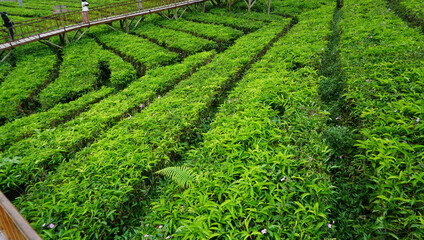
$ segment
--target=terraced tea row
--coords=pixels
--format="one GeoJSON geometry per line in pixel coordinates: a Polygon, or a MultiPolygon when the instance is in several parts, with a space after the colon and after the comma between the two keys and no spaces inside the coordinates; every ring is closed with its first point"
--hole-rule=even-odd
{"type": "Polygon", "coordinates": [[[264,48],[269,43],[283,30],[280,22],[269,25],[254,33],[239,38],[234,45],[215,57],[210,63],[200,69],[189,78],[180,82],[174,89],[164,96],[156,99],[150,106],[114,127],[103,136],[95,143],[80,153],[68,163],[63,165],[45,181],[35,186],[24,196],[17,203],[26,217],[37,226],[41,226],[42,222],[49,221],[56,222],[58,226],[56,234],[63,237],[83,237],[94,238],[102,234],[106,237],[118,234],[123,231],[122,225],[117,227],[115,222],[130,213],[147,189],[143,185],[147,173],[172,160],[172,156],[187,147],[185,142],[180,140],[197,125],[199,119],[222,93],[226,88],[264,48]],[[55,196],[55,198],[40,198],[41,195],[46,196],[55,196]],[[52,212],[52,208],[61,209],[60,212],[52,212]],[[78,230],[71,226],[78,223],[78,230]],[[41,213],[50,212],[49,217],[41,213]],[[87,189],[96,189],[96,191],[87,191],[87,189]]]}
{"type": "Polygon", "coordinates": [[[108,51],[104,50],[93,40],[83,40],[77,44],[71,45],[64,49],[63,55],[63,62],[60,68],[59,77],[45,88],[38,96],[40,102],[43,109],[48,109],[54,106],[58,103],[65,103],[78,98],[89,92],[99,88],[104,85],[108,85],[117,88],[121,88],[125,86],[135,78],[135,71],[131,65],[125,62],[119,57],[108,51]]]}
{"type": "MultiPolygon", "coordinates": [[[[45,110],[60,102],[68,102],[103,85],[114,87],[120,89],[126,86],[134,77],[135,73],[131,66],[109,52],[101,49],[98,45],[91,40],[87,39],[75,44],[66,47],[63,53],[64,59],[60,67],[59,78],[44,89],[39,96],[33,96],[40,101],[45,110]]],[[[5,133],[2,137],[2,148],[14,144],[14,141],[31,135],[38,129],[49,128],[73,118],[72,114],[88,108],[81,103],[89,104],[93,99],[89,96],[94,96],[101,97],[103,93],[110,93],[110,89],[99,93],[91,93],[86,97],[78,101],[72,102],[67,110],[67,104],[60,104],[57,109],[46,113],[35,114],[15,123],[11,123],[0,129],[5,133]],[[79,107],[79,110],[73,108],[74,104],[79,107]],[[61,109],[60,114],[56,110],[61,109]],[[63,118],[59,122],[58,118],[63,118]]],[[[159,50],[159,54],[163,54],[167,52],[154,44],[134,36],[129,36],[129,44],[144,44],[142,47],[159,50]]],[[[154,55],[147,53],[144,58],[136,53],[128,51],[129,58],[138,58],[143,64],[152,59],[154,55]]],[[[212,26],[216,30],[223,29],[229,32],[231,28],[214,25],[193,23],[192,27],[192,31],[207,26],[212,26]]],[[[101,27],[97,30],[92,32],[97,34],[101,33],[107,35],[108,32],[118,38],[125,34],[119,33],[111,33],[109,28],[101,27]]],[[[221,30],[208,34],[213,38],[222,38],[221,30]]],[[[167,36],[159,35],[155,37],[160,41],[167,40],[167,36]]],[[[177,35],[175,41],[179,44],[183,43],[187,39],[181,39],[177,35]]],[[[155,67],[157,63],[162,60],[158,56],[150,67],[155,67]]],[[[156,30],[158,28],[150,25],[148,25],[156,30]]],[[[177,56],[173,53],[168,53],[175,57],[177,56]]],[[[138,62],[134,62],[133,65],[137,66],[138,62]]],[[[111,46],[110,50],[115,50],[111,46]]],[[[184,45],[182,48],[187,49],[184,45]]]]}
{"type": "Polygon", "coordinates": [[[410,28],[390,11],[383,0],[363,0],[359,1],[345,0],[344,16],[340,24],[343,32],[340,44],[340,48],[343,70],[346,74],[348,86],[347,99],[353,104],[352,114],[360,120],[357,124],[363,138],[357,143],[360,153],[352,158],[352,164],[359,169],[363,169],[364,174],[372,183],[366,186],[370,191],[369,206],[365,206],[371,214],[366,218],[370,223],[364,236],[373,238],[391,237],[409,239],[418,238],[424,234],[422,213],[424,209],[423,180],[423,157],[424,127],[420,120],[424,118],[424,102],[422,98],[424,86],[422,75],[424,71],[423,64],[423,50],[424,46],[423,37],[418,30],[410,28]]]}
{"type": "Polygon", "coordinates": [[[23,104],[23,100],[30,98],[36,90],[44,85],[49,83],[52,71],[57,60],[56,54],[46,47],[40,46],[36,47],[32,45],[20,50],[24,51],[27,49],[32,48],[33,52],[28,51],[19,53],[23,54],[19,58],[15,68],[7,75],[1,84],[0,99],[2,103],[0,106],[0,123],[3,123],[11,121],[20,116],[25,114],[22,104],[23,104]]]}
{"type": "Polygon", "coordinates": [[[186,54],[192,54],[204,50],[210,50],[216,48],[217,44],[213,41],[196,37],[190,34],[163,28],[157,26],[152,24],[143,24],[142,26],[138,27],[135,31],[136,34],[147,38],[152,40],[160,45],[164,45],[168,48],[174,49],[181,52],[182,51],[186,54]]]}
{"type": "Polygon", "coordinates": [[[204,239],[217,238],[240,239],[264,236],[270,239],[299,238],[320,238],[332,235],[327,225],[332,221],[327,217],[331,210],[332,188],[330,177],[326,171],[327,146],[322,141],[321,130],[325,127],[326,117],[317,104],[317,60],[326,44],[326,37],[329,33],[329,25],[335,5],[331,4],[299,16],[299,23],[294,26],[287,35],[277,41],[262,59],[253,65],[246,75],[229,95],[227,101],[222,105],[200,147],[188,152],[184,165],[188,166],[196,172],[193,185],[183,191],[170,182],[158,195],[159,199],[152,203],[151,213],[146,216],[139,237],[149,235],[153,239],[168,235],[180,239],[204,239]],[[309,132],[306,139],[304,132],[309,132]]]}
{"type": "Polygon", "coordinates": [[[77,116],[81,112],[83,112],[91,107],[90,104],[93,104],[105,97],[114,92],[114,89],[109,87],[104,87],[96,91],[91,92],[73,101],[63,104],[57,104],[51,109],[47,111],[34,114],[16,120],[8,123],[1,127],[0,128],[0,150],[4,151],[8,147],[14,144],[21,139],[29,137],[38,132],[45,129],[54,128],[64,122],[77,116]]]}
{"type": "Polygon", "coordinates": [[[24,186],[31,186],[41,180],[43,180],[50,170],[54,169],[62,163],[73,156],[73,154],[101,135],[120,120],[127,116],[142,104],[145,106],[156,96],[164,93],[174,85],[179,80],[201,65],[205,60],[211,56],[211,53],[201,53],[188,58],[181,64],[164,67],[148,71],[146,75],[138,80],[133,82],[125,89],[118,93],[107,98],[92,106],[89,111],[82,113],[79,117],[72,120],[51,130],[42,132],[32,137],[17,143],[11,147],[0,156],[4,159],[13,159],[18,158],[19,162],[6,162],[2,169],[0,169],[0,184],[2,191],[16,190],[24,186]]]}

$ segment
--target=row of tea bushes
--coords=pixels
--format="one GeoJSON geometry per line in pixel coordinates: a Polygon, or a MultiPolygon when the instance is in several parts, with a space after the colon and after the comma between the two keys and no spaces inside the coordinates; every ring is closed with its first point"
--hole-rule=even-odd
{"type": "Polygon", "coordinates": [[[252,21],[247,19],[231,17],[232,16],[219,16],[209,13],[200,13],[194,12],[196,13],[187,13],[184,17],[185,19],[192,20],[198,22],[217,24],[221,24],[225,26],[227,26],[248,32],[256,30],[266,25],[266,24],[260,21],[252,21]]]}
{"type": "Polygon", "coordinates": [[[401,3],[400,4],[404,9],[406,11],[411,13],[417,17],[423,20],[424,20],[424,6],[422,1],[420,0],[394,0],[401,3]]]}
{"type": "Polygon", "coordinates": [[[211,13],[220,16],[230,16],[253,21],[260,21],[265,22],[280,21],[284,19],[284,17],[277,15],[273,14],[269,14],[257,12],[246,12],[245,9],[237,11],[228,12],[228,9],[222,8],[215,8],[208,11],[211,13]]]}
{"type": "MultiPolygon", "coordinates": [[[[9,6],[5,6],[5,3],[2,2],[1,7],[2,11],[8,12],[7,13],[9,18],[14,20],[16,24],[17,20],[13,18],[16,16],[32,18],[36,18],[45,16],[50,15],[52,15],[52,11],[44,10],[37,10],[26,8],[19,7],[18,2],[15,2],[16,7],[9,6]]],[[[52,9],[53,11],[53,6],[52,9]]]]}
{"type": "Polygon", "coordinates": [[[152,40],[160,45],[163,45],[168,48],[177,50],[182,51],[186,53],[191,54],[204,50],[210,50],[216,48],[217,44],[213,41],[193,36],[193,35],[186,33],[169,29],[162,28],[152,24],[142,24],[136,28],[135,31],[136,34],[147,38],[152,40]]]}
{"type": "Polygon", "coordinates": [[[305,11],[307,11],[313,9],[319,8],[321,5],[334,2],[335,1],[329,0],[287,0],[283,1],[276,1],[272,3],[271,8],[271,12],[274,14],[287,15],[292,16],[296,16],[300,14],[305,11]]]}
{"type": "Polygon", "coordinates": [[[34,97],[33,95],[40,87],[49,82],[57,60],[56,54],[47,47],[39,45],[31,44],[17,51],[20,55],[17,60],[16,66],[4,79],[0,86],[0,102],[2,103],[0,106],[0,122],[7,122],[15,119],[23,115],[24,110],[22,105],[24,100],[34,97]],[[28,48],[33,48],[33,52],[21,52],[28,48]]]}
{"type": "Polygon", "coordinates": [[[151,171],[170,161],[175,154],[187,147],[184,137],[198,125],[199,118],[206,113],[216,99],[249,63],[255,59],[267,45],[283,31],[283,27],[290,22],[289,21],[268,25],[254,33],[239,38],[232,47],[219,54],[208,64],[200,69],[189,78],[180,82],[175,88],[164,96],[158,96],[156,100],[140,113],[126,119],[109,131],[95,143],[78,154],[76,158],[61,166],[55,174],[51,174],[45,181],[35,186],[24,196],[15,202],[23,214],[43,236],[54,236],[61,239],[98,238],[111,238],[125,230],[130,220],[138,223],[139,219],[124,219],[140,205],[144,195],[149,188],[146,180],[151,171]],[[54,223],[57,227],[48,231],[40,229],[45,221],[54,223]]]}
{"type": "Polygon", "coordinates": [[[330,177],[326,170],[327,146],[322,141],[322,131],[325,127],[326,115],[319,107],[317,92],[318,82],[317,61],[326,45],[331,20],[335,5],[331,5],[300,15],[300,21],[291,29],[289,33],[274,44],[264,57],[251,68],[221,106],[217,115],[199,148],[193,149],[186,155],[185,166],[195,170],[197,176],[194,183],[187,189],[182,191],[171,182],[159,195],[160,199],[152,203],[151,213],[144,217],[140,236],[148,235],[155,240],[166,230],[165,234],[177,239],[305,239],[314,238],[321,239],[331,236],[331,221],[328,217],[331,211],[333,193],[330,177]]]}
{"type": "Polygon", "coordinates": [[[0,63],[0,85],[4,80],[4,79],[8,73],[9,73],[12,68],[13,68],[11,63],[7,61],[0,63]]]}
{"type": "Polygon", "coordinates": [[[115,89],[108,87],[104,87],[96,91],[91,92],[74,101],[64,104],[57,104],[51,109],[47,111],[33,114],[8,123],[0,127],[0,150],[3,151],[9,146],[22,139],[29,137],[38,132],[44,129],[55,128],[55,127],[71,118],[75,118],[80,112],[83,112],[91,106],[89,105],[95,103],[112,93],[115,89]]]}
{"type": "Polygon", "coordinates": [[[118,53],[123,55],[131,60],[142,64],[146,70],[152,69],[161,66],[173,63],[178,59],[178,53],[171,52],[153,43],[148,40],[135,36],[126,34],[121,32],[113,32],[106,34],[96,35],[101,42],[106,46],[117,51],[118,53]]]}
{"type": "Polygon", "coordinates": [[[410,28],[388,8],[383,0],[345,0],[342,20],[339,24],[343,30],[340,42],[340,50],[343,69],[347,77],[348,91],[346,95],[348,102],[353,106],[352,111],[353,116],[358,119],[357,126],[363,138],[357,143],[359,153],[353,158],[352,164],[359,169],[363,169],[365,176],[372,182],[367,187],[371,193],[369,197],[369,206],[363,206],[371,213],[365,217],[371,220],[370,232],[364,233],[368,238],[422,239],[424,235],[424,219],[422,214],[424,210],[424,183],[423,179],[424,139],[424,126],[422,122],[424,115],[424,102],[423,97],[424,81],[423,77],[424,41],[423,35],[416,29],[410,28]]]}
{"type": "Polygon", "coordinates": [[[91,107],[89,111],[83,113],[74,119],[54,129],[48,129],[30,138],[18,142],[0,155],[0,159],[18,159],[18,161],[5,163],[0,170],[0,188],[5,192],[21,188],[23,186],[31,186],[44,179],[50,170],[54,169],[67,159],[72,158],[73,154],[101,135],[123,118],[128,116],[130,112],[141,107],[145,107],[157,94],[161,94],[165,92],[169,89],[177,82],[188,75],[210,58],[213,52],[207,52],[187,57],[183,63],[155,69],[148,71],[145,76],[133,82],[125,89],[116,94],[104,99],[91,107]]]}
{"type": "Polygon", "coordinates": [[[187,32],[200,37],[204,37],[211,40],[219,42],[225,42],[233,40],[243,35],[242,31],[229,27],[227,27],[220,25],[201,23],[189,21],[180,18],[179,20],[173,21],[161,20],[163,21],[156,21],[155,24],[164,27],[171,29],[187,32]]]}
{"type": "Polygon", "coordinates": [[[68,102],[77,98],[89,92],[100,88],[101,86],[106,85],[113,87],[121,88],[125,86],[135,78],[136,73],[132,65],[124,61],[119,57],[108,51],[101,48],[94,40],[88,39],[84,39],[66,47],[63,53],[63,61],[61,65],[58,78],[41,91],[38,97],[43,109],[48,109],[59,103],[68,102]]]}
{"type": "MultiPolygon", "coordinates": [[[[389,11],[394,10],[397,15],[401,17],[406,21],[410,23],[415,26],[420,27],[422,32],[424,32],[424,6],[422,1],[418,0],[388,0],[388,3],[389,7],[394,8],[389,11]]],[[[388,11],[390,10],[385,10],[388,11]]]]}

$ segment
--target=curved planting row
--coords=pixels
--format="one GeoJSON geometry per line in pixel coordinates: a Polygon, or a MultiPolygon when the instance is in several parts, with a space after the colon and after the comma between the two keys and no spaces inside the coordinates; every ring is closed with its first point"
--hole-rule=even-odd
{"type": "Polygon", "coordinates": [[[160,96],[149,106],[138,114],[131,116],[110,130],[98,141],[84,151],[78,154],[76,158],[60,167],[55,174],[50,175],[47,180],[33,187],[28,194],[16,201],[23,214],[44,237],[52,234],[62,239],[95,238],[110,238],[123,232],[130,221],[140,221],[136,219],[125,219],[140,206],[144,194],[148,189],[146,180],[148,173],[170,161],[178,152],[187,148],[187,143],[182,139],[197,126],[200,119],[227,87],[255,58],[275,38],[283,31],[283,26],[290,22],[286,21],[268,25],[254,33],[239,38],[234,45],[215,57],[210,63],[200,69],[189,78],[180,82],[175,88],[164,96],[160,96]],[[54,222],[57,227],[50,230],[41,230],[43,222],[54,222]]]}
{"type": "Polygon", "coordinates": [[[75,44],[67,46],[64,50],[63,62],[60,69],[58,78],[41,91],[38,97],[43,109],[48,109],[61,102],[68,102],[77,98],[89,92],[97,89],[104,85],[108,85],[112,87],[122,87],[126,85],[135,78],[136,73],[133,67],[119,57],[108,51],[104,50],[93,40],[82,40],[75,44]]]}
{"type": "Polygon", "coordinates": [[[217,44],[213,41],[197,37],[187,33],[162,28],[152,24],[143,24],[135,29],[135,33],[146,38],[151,39],[156,42],[160,45],[164,45],[168,48],[179,50],[189,54],[193,54],[202,50],[208,50],[216,48],[217,44]]]}
{"type": "Polygon", "coordinates": [[[309,0],[287,0],[283,1],[276,1],[272,2],[271,9],[272,13],[276,14],[294,16],[301,14],[302,12],[318,8],[323,4],[325,4],[330,1],[324,0],[325,1],[309,0]]]}
{"type": "MultiPolygon", "coordinates": [[[[388,6],[392,8],[393,8],[397,15],[401,17],[406,21],[411,24],[415,26],[420,27],[422,32],[424,32],[424,6],[422,1],[418,0],[388,0],[388,6]]],[[[393,10],[389,9],[385,11],[387,12],[393,10]]]]}
{"type": "Polygon", "coordinates": [[[32,52],[28,52],[19,51],[20,55],[17,60],[16,66],[6,77],[0,86],[0,102],[2,103],[0,106],[0,123],[10,121],[23,115],[24,110],[22,105],[24,100],[34,96],[31,95],[38,89],[51,80],[53,70],[57,60],[57,56],[51,50],[44,46],[30,44],[30,45],[22,48],[21,50],[32,48],[32,52]]]}
{"type": "Polygon", "coordinates": [[[108,87],[103,87],[97,91],[93,91],[75,100],[65,104],[57,104],[51,109],[47,111],[33,114],[8,123],[0,127],[0,150],[3,151],[9,146],[14,144],[18,141],[33,135],[41,130],[55,127],[59,124],[65,122],[71,118],[75,118],[80,112],[83,112],[93,104],[112,93],[115,89],[108,87]]]}
{"type": "Polygon", "coordinates": [[[165,20],[153,22],[157,25],[175,30],[179,30],[190,33],[197,36],[204,37],[211,40],[219,42],[225,42],[233,40],[243,35],[242,31],[234,29],[234,28],[217,25],[193,22],[181,19],[174,21],[169,21],[165,20]]]}
{"type": "Polygon", "coordinates": [[[9,62],[4,62],[0,64],[0,85],[4,80],[4,79],[10,71],[12,68],[12,64],[9,62]]]}
{"type": "Polygon", "coordinates": [[[151,213],[144,218],[139,237],[148,235],[153,239],[158,239],[163,234],[179,239],[263,239],[296,239],[323,238],[331,236],[331,219],[326,218],[331,211],[332,194],[330,176],[326,171],[327,147],[322,141],[321,130],[325,128],[326,116],[317,104],[318,73],[316,67],[323,49],[326,45],[326,39],[335,5],[331,5],[300,15],[300,21],[257,62],[229,95],[227,100],[221,107],[209,130],[205,135],[200,147],[189,152],[184,163],[196,172],[195,182],[183,192],[171,182],[159,195],[159,199],[152,203],[151,213]]]}
{"type": "Polygon", "coordinates": [[[49,171],[55,168],[68,159],[75,153],[102,134],[124,117],[127,117],[130,112],[145,106],[158,94],[162,94],[172,87],[176,82],[193,72],[197,67],[201,66],[206,59],[210,58],[212,53],[200,53],[186,59],[183,63],[148,71],[146,75],[138,80],[133,82],[125,89],[116,94],[104,99],[91,107],[89,111],[83,113],[76,118],[54,129],[44,131],[32,137],[19,142],[12,146],[0,156],[1,159],[7,159],[0,170],[0,187],[3,192],[8,192],[32,185],[45,178],[49,171]]]}
{"type": "Polygon", "coordinates": [[[238,12],[228,12],[228,9],[220,8],[215,8],[208,11],[211,13],[220,16],[230,16],[249,20],[254,21],[270,22],[275,21],[279,21],[284,20],[284,17],[277,15],[273,14],[269,14],[257,12],[248,12],[244,11],[238,12]]]}
{"type": "Polygon", "coordinates": [[[184,17],[189,20],[197,21],[200,22],[216,24],[220,24],[242,30],[246,32],[248,32],[256,30],[266,25],[265,23],[258,21],[253,21],[241,18],[236,18],[229,16],[219,16],[209,13],[187,13],[184,17]]]}
{"type": "Polygon", "coordinates": [[[424,93],[423,65],[424,53],[424,43],[423,36],[418,30],[410,28],[390,11],[382,0],[345,0],[344,16],[340,24],[343,32],[340,43],[340,50],[343,67],[347,78],[348,90],[346,97],[353,107],[352,114],[359,119],[358,125],[362,138],[357,144],[360,153],[353,158],[354,167],[364,170],[364,175],[369,178],[372,183],[367,186],[371,193],[369,206],[364,206],[371,212],[367,217],[371,220],[370,232],[364,234],[372,238],[391,238],[420,239],[424,234],[424,180],[423,166],[424,154],[424,126],[422,122],[424,115],[424,101],[422,97],[424,93]]]}
{"type": "Polygon", "coordinates": [[[391,1],[399,2],[400,4],[406,12],[410,12],[411,13],[417,17],[424,21],[424,6],[422,1],[420,0],[393,0],[391,1]]]}
{"type": "Polygon", "coordinates": [[[48,10],[37,10],[25,8],[20,7],[18,3],[16,1],[15,6],[4,6],[4,4],[3,2],[1,7],[2,11],[6,11],[9,16],[9,18],[14,19],[16,23],[17,22],[14,18],[14,16],[28,17],[32,18],[36,18],[45,16],[50,15],[52,14],[53,6],[52,7],[50,11],[48,10]]]}
{"type": "Polygon", "coordinates": [[[108,48],[118,51],[118,53],[123,55],[131,60],[142,64],[145,70],[153,69],[154,68],[176,62],[178,55],[177,53],[171,52],[153,43],[148,40],[135,36],[126,34],[121,32],[113,32],[106,34],[96,35],[101,42],[103,44],[108,48]],[[125,44],[121,43],[125,42],[125,44]]]}

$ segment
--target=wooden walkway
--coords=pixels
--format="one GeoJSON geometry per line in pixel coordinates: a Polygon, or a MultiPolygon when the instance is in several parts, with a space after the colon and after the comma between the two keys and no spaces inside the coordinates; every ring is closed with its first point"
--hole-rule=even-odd
{"type": "Polygon", "coordinates": [[[64,34],[73,31],[96,25],[110,23],[115,21],[131,19],[140,16],[183,7],[194,4],[206,2],[208,0],[139,0],[132,0],[90,8],[89,15],[90,19],[90,23],[83,23],[81,11],[74,11],[60,14],[56,14],[48,16],[15,23],[14,27],[15,39],[11,41],[9,30],[5,28],[0,29],[0,53],[12,49],[19,46],[33,42],[47,39],[51,37],[64,34]]]}
{"type": "Polygon", "coordinates": [[[42,240],[37,233],[33,229],[28,222],[24,219],[20,213],[12,204],[0,190],[0,240],[42,240]]]}

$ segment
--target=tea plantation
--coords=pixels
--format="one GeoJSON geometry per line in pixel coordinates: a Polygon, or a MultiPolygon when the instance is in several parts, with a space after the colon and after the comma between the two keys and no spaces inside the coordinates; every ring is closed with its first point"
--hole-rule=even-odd
{"type": "MultiPolygon", "coordinates": [[[[0,188],[43,239],[376,239],[424,239],[424,6],[421,0],[272,0],[269,15],[265,1],[256,2],[249,13],[244,1],[236,1],[228,12],[228,1],[208,1],[204,13],[202,7],[190,8],[177,20],[147,14],[136,28],[132,26],[128,35],[115,21],[112,29],[105,25],[91,27],[81,40],[71,42],[60,49],[36,42],[14,49],[10,57],[0,65],[0,188]]],[[[0,2],[0,7],[16,22],[51,14],[54,5],[65,5],[71,10],[81,9],[80,1],[62,0],[49,1],[27,0],[22,9],[17,2],[0,2]]],[[[92,0],[90,6],[119,2],[92,0]]],[[[53,42],[60,44],[59,38],[51,38],[53,42]]]]}

